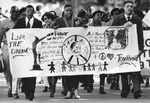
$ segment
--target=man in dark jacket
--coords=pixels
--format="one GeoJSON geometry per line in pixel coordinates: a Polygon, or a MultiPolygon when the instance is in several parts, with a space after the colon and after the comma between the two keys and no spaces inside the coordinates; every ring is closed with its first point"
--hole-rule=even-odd
{"type": "MultiPolygon", "coordinates": [[[[79,22],[77,19],[77,18],[74,17],[73,13],[73,9],[72,5],[68,4],[64,6],[64,10],[61,18],[55,20],[54,26],[55,30],[56,28],[71,27],[77,27],[79,22]]],[[[74,94],[76,99],[79,99],[80,97],[78,93],[78,92],[79,76],[63,76],[64,86],[67,91],[67,97],[66,95],[65,99],[70,99],[72,98],[72,94],[74,94]]]]}
{"type": "MultiPolygon", "coordinates": [[[[142,54],[144,45],[143,38],[142,22],[138,17],[137,18],[134,14],[133,16],[133,5],[134,5],[132,1],[126,1],[124,4],[124,13],[121,14],[115,18],[114,19],[112,25],[113,26],[123,26],[128,27],[132,25],[132,24],[136,24],[137,26],[137,34],[138,42],[139,50],[139,54],[142,54]]],[[[135,72],[133,73],[123,73],[121,74],[122,86],[121,97],[126,98],[128,94],[130,91],[130,85],[128,83],[128,75],[131,74],[132,74],[132,79],[134,91],[134,98],[136,98],[136,99],[142,96],[139,93],[140,86],[139,83],[140,85],[139,80],[139,76],[140,72],[135,72]]]]}
{"type": "MultiPolygon", "coordinates": [[[[17,29],[21,28],[19,29],[24,28],[42,28],[42,22],[37,19],[33,17],[34,11],[34,9],[32,5],[28,5],[26,8],[26,17],[25,17],[18,19],[18,20],[15,26],[14,25],[15,30],[17,27],[17,29]]],[[[34,96],[36,81],[36,77],[26,77],[28,78],[23,78],[22,81],[23,85],[23,89],[25,93],[26,97],[27,100],[28,98],[31,102],[34,98],[34,96]]]]}

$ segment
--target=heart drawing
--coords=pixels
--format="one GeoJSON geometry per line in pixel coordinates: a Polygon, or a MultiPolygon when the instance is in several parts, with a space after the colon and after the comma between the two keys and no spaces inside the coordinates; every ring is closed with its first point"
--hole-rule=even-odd
{"type": "Polygon", "coordinates": [[[112,54],[108,53],[107,56],[110,60],[112,60],[114,56],[114,54],[112,54]]]}

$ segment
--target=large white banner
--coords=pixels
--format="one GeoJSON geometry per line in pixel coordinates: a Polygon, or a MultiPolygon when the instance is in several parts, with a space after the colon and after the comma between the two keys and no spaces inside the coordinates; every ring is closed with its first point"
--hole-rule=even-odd
{"type": "Polygon", "coordinates": [[[141,74],[144,75],[150,75],[150,30],[146,31],[144,31],[144,51],[142,55],[141,56],[141,69],[142,67],[141,74]]]}
{"type": "Polygon", "coordinates": [[[43,76],[69,75],[91,74],[114,73],[131,72],[136,71],[140,71],[140,66],[138,58],[135,57],[138,53],[138,47],[136,29],[136,24],[127,30],[127,29],[123,27],[92,27],[84,28],[80,27],[72,28],[63,28],[54,30],[52,29],[13,29],[7,32],[7,37],[9,50],[11,70],[13,77],[20,77],[43,76]]]}

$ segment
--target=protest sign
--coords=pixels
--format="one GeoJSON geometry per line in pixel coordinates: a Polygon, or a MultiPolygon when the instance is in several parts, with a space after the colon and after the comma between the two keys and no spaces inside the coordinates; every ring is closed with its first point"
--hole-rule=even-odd
{"type": "Polygon", "coordinates": [[[142,55],[141,56],[141,70],[142,68],[141,73],[143,75],[150,75],[150,34],[149,36],[150,32],[148,29],[148,31],[144,31],[144,51],[142,55]]]}
{"type": "Polygon", "coordinates": [[[95,74],[110,73],[118,73],[127,72],[140,71],[140,66],[138,58],[135,57],[138,53],[138,47],[136,29],[136,25],[134,25],[128,30],[123,27],[92,27],[84,28],[80,27],[72,28],[63,28],[55,30],[53,29],[13,29],[7,32],[7,36],[8,44],[10,59],[11,70],[13,77],[22,77],[45,76],[71,75],[95,74]]]}

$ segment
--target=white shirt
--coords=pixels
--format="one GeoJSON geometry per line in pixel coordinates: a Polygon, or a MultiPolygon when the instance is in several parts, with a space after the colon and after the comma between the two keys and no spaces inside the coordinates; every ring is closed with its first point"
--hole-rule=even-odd
{"type": "Polygon", "coordinates": [[[132,18],[132,14],[129,16],[127,16],[125,13],[124,15],[125,17],[128,22],[128,17],[130,17],[131,20],[132,18]]]}
{"type": "Polygon", "coordinates": [[[34,18],[33,16],[30,20],[30,22],[29,19],[26,17],[26,27],[28,22],[28,20],[30,24],[30,28],[32,28],[34,20],[34,18]]]}

